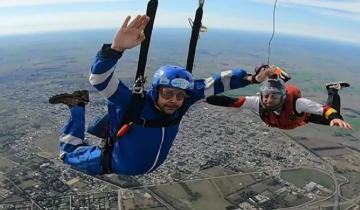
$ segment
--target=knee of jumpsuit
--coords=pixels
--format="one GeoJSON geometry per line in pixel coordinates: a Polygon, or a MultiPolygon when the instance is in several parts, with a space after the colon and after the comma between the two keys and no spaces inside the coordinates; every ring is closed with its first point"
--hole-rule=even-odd
{"type": "Polygon", "coordinates": [[[101,156],[101,150],[98,146],[92,145],[89,145],[85,146],[81,146],[76,149],[73,151],[64,155],[63,160],[65,163],[70,165],[74,167],[75,169],[83,171],[91,175],[98,175],[102,173],[101,156]]]}

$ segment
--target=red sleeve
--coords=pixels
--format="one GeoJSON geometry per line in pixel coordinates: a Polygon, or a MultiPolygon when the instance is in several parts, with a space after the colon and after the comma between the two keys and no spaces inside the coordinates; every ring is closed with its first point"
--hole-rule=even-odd
{"type": "Polygon", "coordinates": [[[231,104],[230,103],[230,107],[240,107],[245,103],[246,99],[245,97],[241,96],[237,99],[237,101],[231,104]]]}

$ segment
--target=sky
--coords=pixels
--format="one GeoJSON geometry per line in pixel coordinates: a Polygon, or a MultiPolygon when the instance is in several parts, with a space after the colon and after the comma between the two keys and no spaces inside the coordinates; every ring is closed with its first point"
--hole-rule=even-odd
{"type": "MultiPolygon", "coordinates": [[[[120,26],[127,15],[133,16],[145,13],[148,0],[0,0],[0,35],[8,35],[58,31],[77,30],[110,28],[115,30],[120,26]]],[[[276,9],[275,26],[276,33],[316,37],[356,43],[360,44],[360,0],[278,0],[276,9]]],[[[205,0],[203,22],[209,29],[220,29],[249,31],[272,32],[272,14],[275,0],[205,0]]],[[[160,0],[154,27],[162,27],[181,28],[190,27],[187,19],[194,16],[199,0],[160,0]]]]}

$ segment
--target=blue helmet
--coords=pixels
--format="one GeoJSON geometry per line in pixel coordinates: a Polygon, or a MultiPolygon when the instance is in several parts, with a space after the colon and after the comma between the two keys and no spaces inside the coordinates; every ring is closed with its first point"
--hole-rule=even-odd
{"type": "Polygon", "coordinates": [[[160,86],[170,87],[175,88],[181,89],[186,91],[190,94],[193,89],[194,85],[194,81],[192,77],[192,75],[189,71],[182,67],[171,65],[167,65],[159,68],[154,74],[153,80],[152,82],[152,86],[155,90],[160,86]]]}
{"type": "Polygon", "coordinates": [[[160,67],[158,70],[155,71],[152,82],[151,97],[155,102],[158,98],[158,93],[157,91],[160,86],[168,87],[177,88],[184,90],[188,93],[186,94],[191,94],[192,91],[194,86],[194,81],[190,72],[184,68],[179,66],[169,65],[168,65],[160,67]]]}

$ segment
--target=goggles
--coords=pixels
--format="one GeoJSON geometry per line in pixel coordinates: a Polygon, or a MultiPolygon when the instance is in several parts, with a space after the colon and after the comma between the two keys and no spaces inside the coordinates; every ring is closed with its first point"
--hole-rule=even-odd
{"type": "Polygon", "coordinates": [[[181,101],[188,97],[189,97],[184,91],[171,88],[160,88],[159,91],[158,90],[160,96],[165,99],[168,100],[174,97],[175,96],[177,101],[181,101]]]}
{"type": "Polygon", "coordinates": [[[265,98],[280,99],[281,99],[282,95],[279,93],[268,93],[264,92],[266,93],[262,93],[262,97],[265,98]]]}

